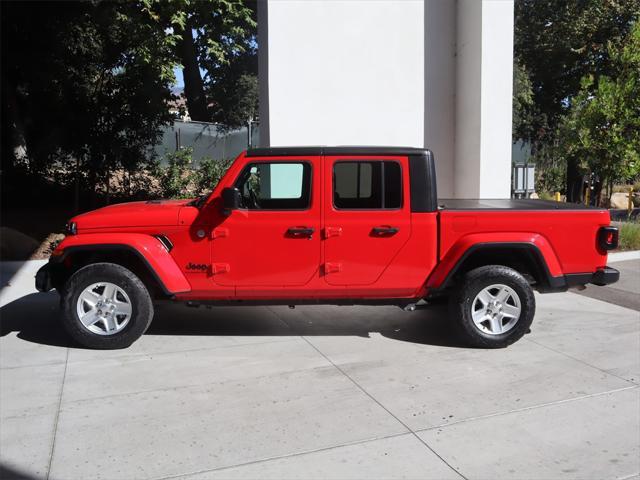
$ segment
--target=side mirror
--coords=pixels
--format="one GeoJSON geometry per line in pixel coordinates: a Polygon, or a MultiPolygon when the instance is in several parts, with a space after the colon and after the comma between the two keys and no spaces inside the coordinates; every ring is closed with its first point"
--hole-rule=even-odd
{"type": "Polygon", "coordinates": [[[240,208],[241,204],[241,195],[239,189],[234,187],[228,187],[223,189],[222,193],[223,213],[228,216],[233,210],[240,208]]]}

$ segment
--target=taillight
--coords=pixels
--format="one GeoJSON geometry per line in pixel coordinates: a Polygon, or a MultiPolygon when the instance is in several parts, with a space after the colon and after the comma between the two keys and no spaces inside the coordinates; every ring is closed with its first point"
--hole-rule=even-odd
{"type": "Polygon", "coordinates": [[[601,227],[598,232],[598,248],[606,252],[607,251],[612,250],[618,247],[619,235],[618,228],[609,226],[605,227],[601,227]]]}

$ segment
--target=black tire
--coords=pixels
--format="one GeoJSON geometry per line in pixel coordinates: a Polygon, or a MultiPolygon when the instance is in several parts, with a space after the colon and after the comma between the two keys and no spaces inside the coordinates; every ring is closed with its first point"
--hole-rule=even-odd
{"type": "MultiPolygon", "coordinates": [[[[497,265],[490,265],[477,268],[465,274],[456,292],[450,299],[450,314],[455,323],[455,328],[463,341],[471,346],[481,348],[503,348],[515,342],[528,332],[535,314],[535,299],[532,288],[523,276],[518,272],[508,267],[497,265]],[[520,314],[514,325],[507,331],[503,333],[488,333],[480,329],[483,327],[487,329],[491,328],[488,320],[479,327],[474,323],[472,315],[478,304],[474,305],[475,298],[484,289],[496,284],[508,286],[517,295],[520,303],[520,314]]],[[[500,320],[501,324],[495,330],[500,331],[504,320],[500,320]]],[[[511,297],[508,302],[514,302],[511,297]]],[[[510,319],[506,319],[507,326],[510,319]]]]}
{"type": "Polygon", "coordinates": [[[144,333],[151,323],[154,313],[153,303],[148,290],[142,281],[131,271],[119,265],[111,263],[95,263],[82,268],[73,274],[66,283],[61,294],[62,317],[63,325],[67,331],[76,342],[85,347],[95,349],[119,349],[128,347],[144,333]],[[131,314],[127,322],[120,331],[107,335],[95,334],[81,323],[77,310],[78,298],[86,288],[98,282],[108,282],[115,285],[124,291],[129,298],[131,306],[131,314]]]}

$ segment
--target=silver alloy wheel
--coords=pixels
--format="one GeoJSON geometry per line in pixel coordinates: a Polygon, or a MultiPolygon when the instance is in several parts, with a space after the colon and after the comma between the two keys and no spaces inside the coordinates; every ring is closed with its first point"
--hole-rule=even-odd
{"type": "Polygon", "coordinates": [[[487,287],[480,291],[472,302],[471,311],[473,321],[476,327],[485,334],[493,335],[497,335],[505,333],[512,329],[517,323],[521,314],[521,304],[520,299],[516,292],[509,286],[502,284],[495,284],[487,287]]]}
{"type": "Polygon", "coordinates": [[[128,323],[131,318],[133,310],[129,297],[123,289],[113,283],[105,282],[99,282],[86,287],[78,297],[77,306],[77,315],[83,326],[92,333],[100,335],[112,335],[121,331],[128,323]]]}

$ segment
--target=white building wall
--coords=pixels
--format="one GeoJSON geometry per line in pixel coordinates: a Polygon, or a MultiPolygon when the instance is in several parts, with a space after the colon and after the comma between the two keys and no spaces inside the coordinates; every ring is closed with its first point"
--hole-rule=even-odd
{"type": "MultiPolygon", "coordinates": [[[[268,98],[269,126],[268,141],[271,146],[286,145],[345,145],[349,144],[422,146],[424,125],[423,106],[424,84],[423,0],[358,1],[346,0],[325,1],[271,0],[268,4],[268,47],[268,92],[263,92],[261,102],[268,98]]],[[[265,43],[264,32],[260,39],[260,50],[265,43]]]]}
{"type": "Polygon", "coordinates": [[[261,145],[385,145],[426,146],[435,152],[440,197],[508,198],[510,192],[512,64],[513,34],[513,0],[331,0],[266,0],[259,3],[259,40],[261,99],[261,145]]]}

